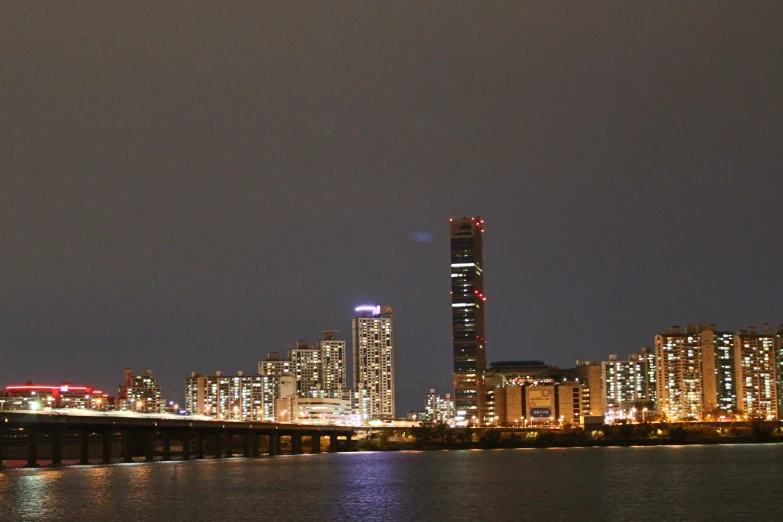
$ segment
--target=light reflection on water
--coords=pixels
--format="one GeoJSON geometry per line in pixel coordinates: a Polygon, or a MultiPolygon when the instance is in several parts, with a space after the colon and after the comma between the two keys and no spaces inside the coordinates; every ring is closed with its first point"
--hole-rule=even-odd
{"type": "Polygon", "coordinates": [[[300,522],[310,520],[433,520],[725,520],[729,519],[778,520],[779,489],[783,481],[783,445],[597,448],[333,454],[247,460],[239,459],[63,468],[55,470],[6,470],[0,473],[0,520],[107,521],[290,520],[300,522]]]}

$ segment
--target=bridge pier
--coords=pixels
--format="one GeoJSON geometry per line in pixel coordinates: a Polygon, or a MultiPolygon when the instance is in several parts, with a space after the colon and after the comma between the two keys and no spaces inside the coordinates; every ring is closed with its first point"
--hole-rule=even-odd
{"type": "Polygon", "coordinates": [[[242,434],[243,450],[243,457],[248,458],[251,456],[251,437],[249,433],[246,432],[242,434]]]}
{"type": "Polygon", "coordinates": [[[162,460],[165,461],[171,460],[170,443],[170,434],[169,430],[165,429],[161,432],[162,438],[162,460]]]}
{"type": "Polygon", "coordinates": [[[222,432],[219,431],[215,433],[214,437],[215,441],[215,459],[219,459],[223,458],[222,450],[223,442],[223,437],[222,432]]]}
{"type": "Polygon", "coordinates": [[[4,424],[0,424],[0,468],[1,470],[3,466],[4,452],[4,448],[5,428],[4,424]]]}
{"type": "Polygon", "coordinates": [[[204,459],[204,443],[203,434],[200,430],[196,432],[196,459],[204,459]]]}
{"type": "Polygon", "coordinates": [[[258,435],[256,432],[252,432],[246,436],[250,437],[250,458],[256,458],[259,456],[258,441],[258,435]]]}
{"type": "Polygon", "coordinates": [[[190,438],[191,434],[188,430],[181,434],[182,450],[182,460],[190,460],[191,457],[190,452],[190,438]]]}
{"type": "Polygon", "coordinates": [[[275,456],[280,454],[280,436],[278,432],[268,434],[268,450],[270,456],[275,456]]]}
{"type": "Polygon", "coordinates": [[[62,463],[62,441],[65,429],[61,426],[57,426],[52,433],[52,466],[60,466],[62,463]]]}
{"type": "Polygon", "coordinates": [[[79,432],[79,464],[84,465],[89,464],[89,430],[85,428],[79,432]]]}
{"type": "Polygon", "coordinates": [[[133,439],[131,430],[123,430],[123,440],[122,444],[123,450],[123,461],[127,463],[132,462],[133,458],[133,439]]]}
{"type": "Polygon", "coordinates": [[[111,447],[111,437],[113,432],[112,428],[104,428],[102,435],[102,461],[104,464],[108,464],[112,462],[111,447]]]}
{"type": "Polygon", "coordinates": [[[321,453],[320,438],[320,432],[312,432],[311,435],[311,454],[317,454],[321,453]]]}
{"type": "Polygon", "coordinates": [[[302,435],[299,433],[291,433],[291,454],[302,454],[302,435]]]}
{"type": "Polygon", "coordinates": [[[335,453],[339,451],[338,440],[338,435],[336,434],[330,434],[329,437],[330,441],[329,450],[330,453],[335,453]]]}
{"type": "Polygon", "coordinates": [[[28,448],[27,467],[37,467],[38,435],[38,430],[34,428],[28,428],[25,430],[27,433],[27,443],[28,448]]]}
{"type": "Polygon", "coordinates": [[[348,433],[347,435],[346,433],[346,451],[350,452],[355,450],[354,449],[354,442],[352,439],[352,434],[348,433]]]}
{"type": "Polygon", "coordinates": [[[154,462],[154,446],[156,435],[156,429],[147,429],[144,434],[144,440],[145,462],[154,462]]]}

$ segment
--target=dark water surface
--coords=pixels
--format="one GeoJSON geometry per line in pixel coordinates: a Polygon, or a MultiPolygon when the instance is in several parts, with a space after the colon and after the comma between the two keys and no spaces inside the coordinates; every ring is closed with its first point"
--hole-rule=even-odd
{"type": "Polygon", "coordinates": [[[510,520],[783,520],[783,445],[731,445],[711,446],[548,449],[429,452],[327,454],[284,457],[75,467],[36,470],[12,469],[0,472],[0,520],[19,521],[231,521],[388,520],[393,521],[510,520]]]}

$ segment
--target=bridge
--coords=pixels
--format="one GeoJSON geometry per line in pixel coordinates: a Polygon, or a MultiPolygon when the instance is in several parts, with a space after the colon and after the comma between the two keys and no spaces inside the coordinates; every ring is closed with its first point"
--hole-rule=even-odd
{"type": "Polygon", "coordinates": [[[353,451],[353,439],[358,428],[347,426],[204,420],[185,417],[180,418],[107,416],[67,415],[21,412],[0,412],[0,469],[5,461],[23,461],[29,467],[38,467],[40,461],[50,461],[51,465],[126,462],[184,460],[238,456],[252,458],[265,454],[271,456],[283,453],[298,454],[309,448],[310,453],[321,453],[323,437],[328,437],[327,452],[353,451]]]}

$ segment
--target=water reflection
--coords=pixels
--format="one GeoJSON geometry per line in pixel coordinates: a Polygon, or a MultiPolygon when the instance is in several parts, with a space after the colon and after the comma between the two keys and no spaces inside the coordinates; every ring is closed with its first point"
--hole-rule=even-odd
{"type": "Polygon", "coordinates": [[[281,458],[240,459],[64,468],[59,470],[8,470],[0,473],[0,520],[80,520],[121,521],[268,520],[301,522],[311,520],[575,520],[719,520],[746,516],[758,520],[776,520],[777,486],[783,482],[783,446],[740,446],[596,448],[545,450],[515,450],[339,454],[281,458]]]}

